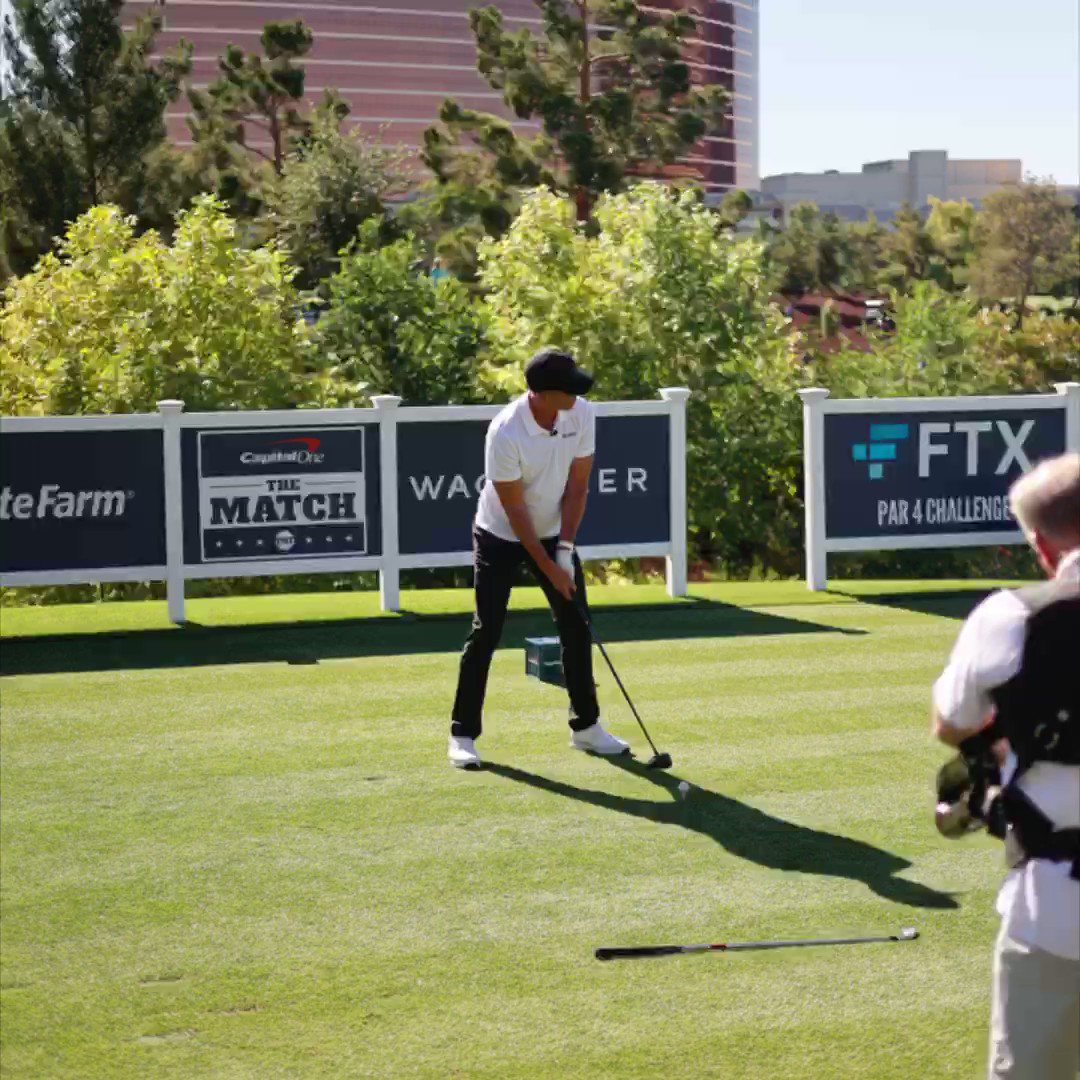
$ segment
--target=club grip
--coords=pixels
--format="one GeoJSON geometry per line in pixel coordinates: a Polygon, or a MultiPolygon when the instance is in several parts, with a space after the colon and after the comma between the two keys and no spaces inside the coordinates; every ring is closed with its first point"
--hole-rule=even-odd
{"type": "Polygon", "coordinates": [[[677,954],[683,951],[683,947],[676,945],[660,945],[656,946],[620,947],[602,947],[595,950],[595,958],[602,961],[623,958],[643,958],[677,954]]]}

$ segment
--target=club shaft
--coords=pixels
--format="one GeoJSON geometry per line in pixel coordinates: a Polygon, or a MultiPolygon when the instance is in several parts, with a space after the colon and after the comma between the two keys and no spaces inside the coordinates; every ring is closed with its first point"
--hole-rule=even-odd
{"type": "Polygon", "coordinates": [[[593,639],[596,643],[624,697],[648,742],[654,754],[659,754],[658,750],[650,736],[628,693],[612,663],[602,643],[593,635],[593,639]]]}
{"type": "Polygon", "coordinates": [[[595,630],[586,610],[583,605],[579,605],[581,613],[593,641],[600,651],[609,669],[641,729],[654,755],[660,754],[647,730],[616,670],[602,642],[597,636],[595,630]]]}
{"type": "Polygon", "coordinates": [[[833,938],[753,942],[729,943],[708,947],[728,951],[772,949],[792,947],[827,946],[854,944],[881,943],[902,940],[897,935],[842,938],[833,938]]]}
{"type": "Polygon", "coordinates": [[[596,958],[600,960],[642,958],[712,951],[740,951],[763,950],[797,947],[828,946],[895,942],[913,940],[911,936],[888,935],[884,936],[865,936],[861,937],[782,940],[755,942],[708,943],[686,945],[668,945],[600,948],[595,951],[596,958]]]}

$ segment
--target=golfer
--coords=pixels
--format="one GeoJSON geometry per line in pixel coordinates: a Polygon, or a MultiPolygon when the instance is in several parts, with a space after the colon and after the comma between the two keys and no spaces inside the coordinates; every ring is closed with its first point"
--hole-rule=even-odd
{"type": "Polygon", "coordinates": [[[582,397],[592,387],[593,377],[578,368],[571,354],[547,347],[532,356],[525,369],[528,391],[503,409],[492,421],[485,441],[485,483],[480,496],[473,529],[475,614],[461,660],[448,747],[449,763],[459,768],[480,768],[481,760],[474,745],[482,730],[482,711],[491,659],[500,639],[511,590],[520,567],[525,565],[544,591],[559,629],[563,670],[570,700],[571,746],[607,756],[629,753],[629,745],[601,728],[593,675],[590,635],[578,605],[586,603],[584,578],[573,540],[584,515],[595,446],[594,408],[582,397]]]}
{"type": "Polygon", "coordinates": [[[1007,737],[1008,753],[1003,770],[1006,847],[1010,869],[996,902],[1002,921],[994,952],[989,1075],[994,1080],[1075,1080],[1080,1064],[1080,575],[1080,453],[1047,460],[1015,483],[1010,492],[1011,507],[1051,582],[1036,587],[994,593],[975,610],[963,626],[946,669],[933,688],[933,732],[951,747],[986,727],[995,714],[1007,737]]]}

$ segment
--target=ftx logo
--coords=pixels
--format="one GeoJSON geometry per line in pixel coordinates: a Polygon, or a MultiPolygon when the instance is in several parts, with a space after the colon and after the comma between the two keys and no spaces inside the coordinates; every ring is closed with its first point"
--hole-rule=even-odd
{"type": "Polygon", "coordinates": [[[857,443],[852,445],[852,459],[857,462],[867,462],[869,479],[874,480],[883,479],[885,462],[894,462],[897,457],[898,442],[909,437],[909,424],[885,424],[877,423],[870,426],[869,443],[857,443]]]}
{"type": "MultiPolygon", "coordinates": [[[[994,475],[1003,476],[1014,465],[1024,472],[1030,470],[1032,464],[1023,446],[1036,426],[1034,418],[1017,422],[1016,427],[1008,420],[978,420],[928,421],[914,425],[917,429],[918,476],[924,479],[930,477],[934,458],[949,458],[950,452],[959,448],[964,456],[966,475],[970,477],[980,474],[980,463],[994,461],[994,475]],[[987,458],[982,436],[990,436],[989,442],[1001,450],[999,456],[987,458]],[[963,441],[958,447],[954,436],[963,436],[963,441]]],[[[870,480],[883,479],[886,463],[897,461],[899,444],[910,437],[912,425],[905,423],[871,423],[868,441],[851,444],[852,461],[866,463],[870,480]]]]}

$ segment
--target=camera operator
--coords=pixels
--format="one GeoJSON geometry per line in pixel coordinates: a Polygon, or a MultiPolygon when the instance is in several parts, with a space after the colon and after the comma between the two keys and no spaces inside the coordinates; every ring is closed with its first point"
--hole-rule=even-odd
{"type": "Polygon", "coordinates": [[[1002,921],[994,952],[989,1073],[991,1080],[1075,1080],[1080,1066],[1080,453],[1049,459],[1018,480],[1009,491],[1012,510],[1050,581],[1041,585],[993,594],[975,609],[962,628],[948,664],[933,689],[933,734],[954,748],[992,725],[1007,742],[999,805],[985,816],[994,833],[1004,832],[1009,871],[996,903],[1002,921]]]}

